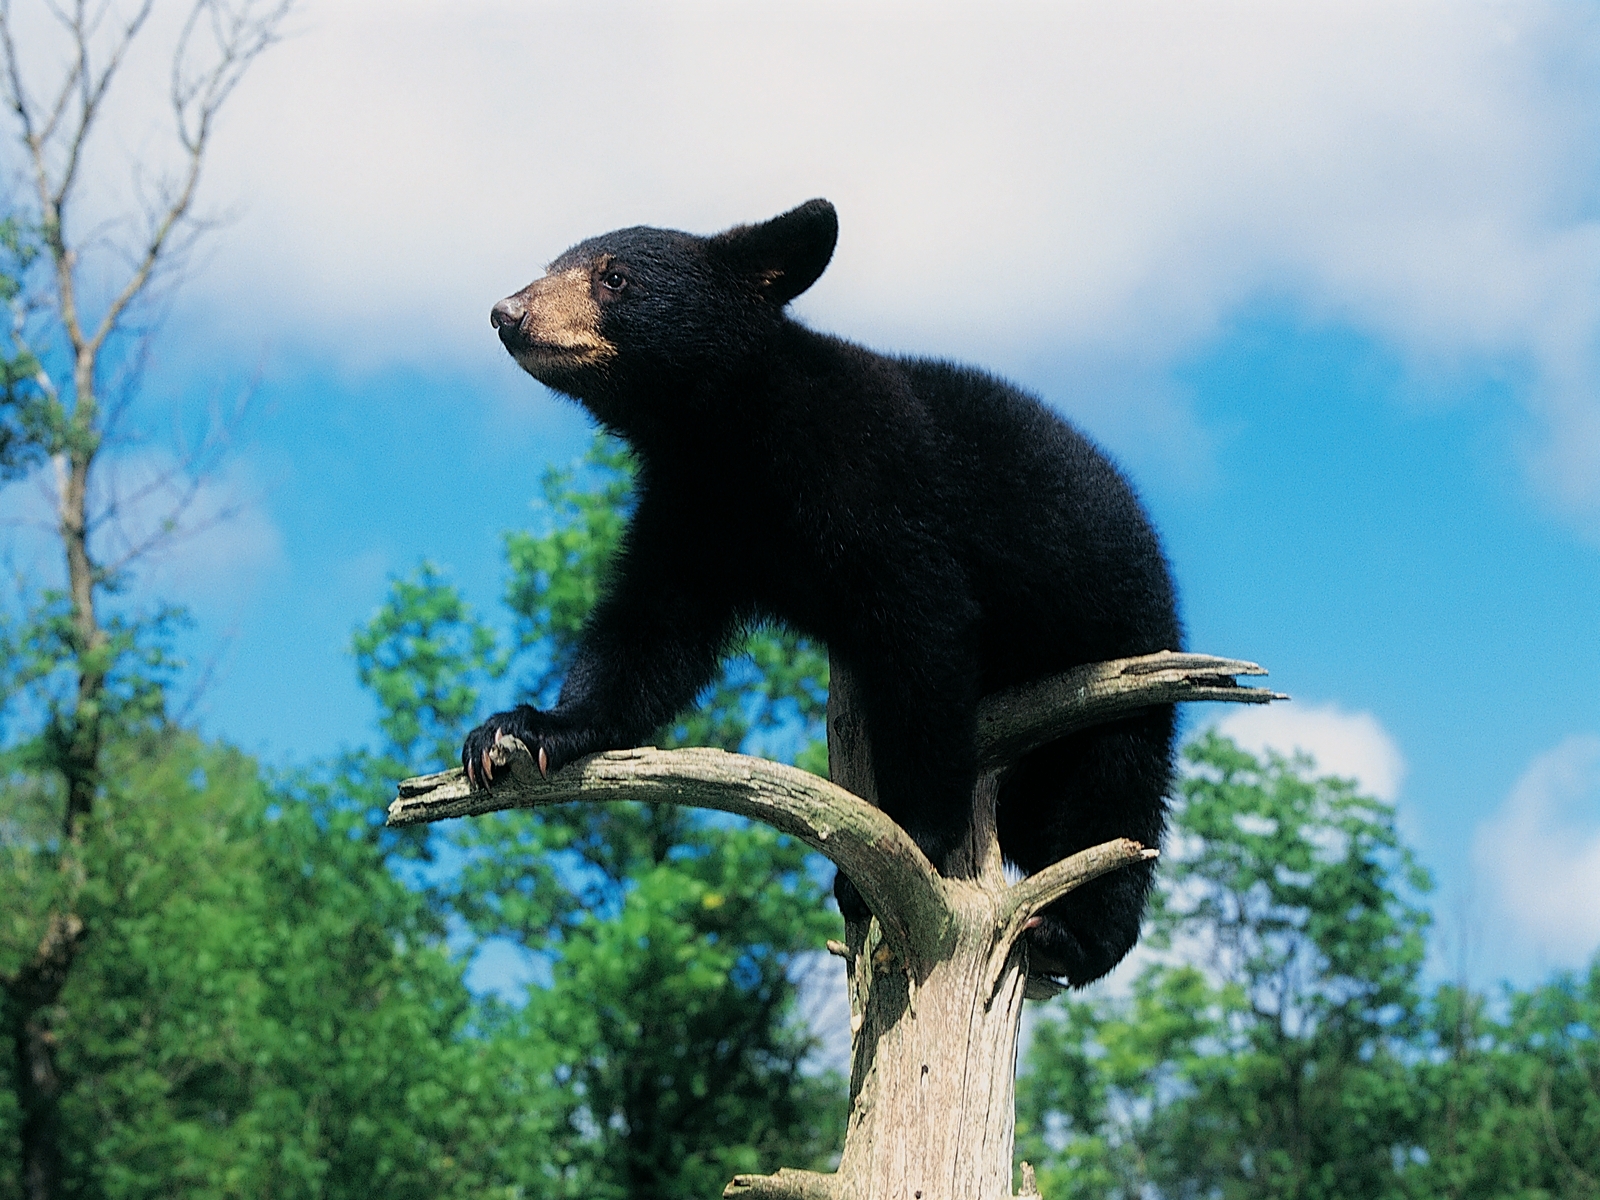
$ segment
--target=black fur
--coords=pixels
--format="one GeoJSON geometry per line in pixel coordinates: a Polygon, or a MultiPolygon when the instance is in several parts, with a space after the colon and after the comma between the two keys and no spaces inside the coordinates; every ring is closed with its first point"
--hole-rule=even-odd
{"type": "MultiPolygon", "coordinates": [[[[965,833],[974,774],[974,707],[982,694],[1086,663],[1182,647],[1173,589],[1159,542],[1127,481],[1086,438],[1033,397],[981,371],[941,361],[890,358],[798,325],[782,309],[827,266],[838,229],[832,205],[817,199],[767,223],[706,238],[641,226],[582,242],[552,264],[547,278],[496,306],[493,320],[507,346],[531,373],[576,398],[633,447],[639,463],[637,507],[609,590],[592,615],[554,711],[521,707],[494,717],[468,737],[462,760],[481,783],[483,752],[500,729],[544,748],[551,770],[589,752],[638,744],[694,700],[740,627],[771,617],[826,643],[860,681],[882,804],[938,865],[965,833]],[[604,361],[584,363],[540,340],[540,308],[555,277],[587,283],[596,333],[611,349],[604,361]]],[[[999,804],[1000,843],[1009,860],[1030,873],[1083,847],[1124,835],[1155,846],[1163,833],[1175,716],[1170,706],[1064,738],[1030,755],[1003,781],[999,804]]],[[[1145,864],[1105,876],[1054,906],[1033,936],[1034,965],[1081,985],[1106,973],[1134,945],[1153,869],[1145,864]]],[[[844,883],[840,903],[859,914],[859,897],[844,883]]]]}

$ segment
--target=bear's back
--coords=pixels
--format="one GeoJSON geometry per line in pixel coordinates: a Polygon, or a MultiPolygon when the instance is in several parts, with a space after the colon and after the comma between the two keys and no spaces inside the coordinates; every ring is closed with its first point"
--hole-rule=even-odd
{"type": "Polygon", "coordinates": [[[937,434],[943,507],[983,615],[985,691],[1083,663],[1178,647],[1181,637],[1170,574],[1156,534],[1131,485],[1108,457],[1075,427],[1028,393],[979,369],[938,360],[903,359],[898,362],[937,434]],[[1031,632],[1027,640],[1016,637],[1019,628],[1031,632]]]}

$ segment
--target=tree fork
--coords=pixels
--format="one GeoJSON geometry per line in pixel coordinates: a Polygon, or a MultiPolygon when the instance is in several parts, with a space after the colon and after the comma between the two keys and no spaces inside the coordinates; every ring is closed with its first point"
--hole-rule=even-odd
{"type": "MultiPolygon", "coordinates": [[[[847,925],[846,943],[828,947],[846,958],[852,1033],[849,1125],[839,1167],[833,1174],[783,1169],[771,1175],[739,1175],[724,1196],[769,1200],[996,1200],[1012,1196],[1016,1053],[1023,998],[1053,995],[1059,986],[1028,974],[1025,934],[1030,919],[1054,900],[1098,876],[1158,854],[1126,838],[1092,847],[1011,885],[1005,880],[995,826],[995,799],[1001,774],[1027,751],[1069,733],[1153,704],[1208,700],[1266,704],[1284,695],[1237,684],[1236,676],[1266,674],[1254,663],[1203,655],[1163,653],[1091,665],[985,698],[978,717],[979,772],[968,838],[942,876],[904,831],[871,803],[875,790],[865,731],[848,674],[834,664],[827,710],[831,782],[784,764],[710,749],[615,751],[584,758],[543,780],[525,746],[509,738],[493,754],[508,769],[489,790],[472,791],[460,768],[403,782],[387,816],[391,826],[568,802],[630,799],[716,809],[758,819],[805,842],[832,860],[853,881],[874,916],[847,925]]],[[[1022,1195],[1038,1195],[1026,1170],[1022,1195]]]]}

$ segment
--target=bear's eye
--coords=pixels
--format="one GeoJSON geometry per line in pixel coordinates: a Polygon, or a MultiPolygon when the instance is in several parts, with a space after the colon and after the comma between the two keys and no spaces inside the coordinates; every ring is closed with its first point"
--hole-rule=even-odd
{"type": "Polygon", "coordinates": [[[604,288],[613,293],[621,293],[627,285],[627,277],[621,272],[614,269],[604,274],[601,279],[601,283],[604,288]]]}

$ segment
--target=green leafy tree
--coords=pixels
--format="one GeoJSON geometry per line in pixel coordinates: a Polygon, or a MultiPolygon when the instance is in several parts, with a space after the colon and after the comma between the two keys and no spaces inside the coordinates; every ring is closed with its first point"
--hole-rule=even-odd
{"type": "MultiPolygon", "coordinates": [[[[436,567],[424,561],[408,577],[392,579],[388,598],[369,622],[353,631],[351,645],[359,679],[375,699],[382,742],[377,750],[359,749],[346,752],[332,766],[331,780],[347,803],[377,816],[392,799],[396,779],[437,771],[457,762],[461,741],[476,720],[483,688],[506,673],[507,658],[494,631],[478,620],[455,589],[446,583],[436,567]]],[[[429,859],[433,842],[424,828],[416,828],[382,835],[389,848],[402,857],[429,859]]]]}
{"type": "Polygon", "coordinates": [[[1598,957],[1584,975],[1561,974],[1527,992],[1507,988],[1497,1003],[1458,985],[1439,988],[1428,1008],[1429,1026],[1416,1072],[1417,1092],[1424,1116],[1422,1149],[1407,1168],[1411,1196],[1521,1200],[1589,1200],[1600,1195],[1600,961],[1598,957]]]}
{"type": "Polygon", "coordinates": [[[378,723],[385,740],[382,764],[373,767],[379,774],[423,774],[456,762],[462,738],[479,708],[482,686],[504,674],[506,664],[493,630],[478,622],[455,590],[445,584],[436,567],[424,561],[410,577],[392,581],[389,598],[372,620],[352,635],[352,649],[361,683],[372,692],[380,711],[378,723]]]}
{"type": "Polygon", "coordinates": [[[1417,983],[1429,916],[1412,898],[1428,888],[1428,878],[1396,835],[1392,806],[1359,794],[1351,781],[1313,777],[1308,759],[1255,758],[1212,733],[1190,745],[1160,896],[1152,914],[1153,943],[1182,952],[1144,967],[1125,1001],[1076,1000],[1038,1028],[1019,1090],[1020,1152],[1045,1165],[1046,1194],[1324,1198],[1404,1195],[1403,1166],[1419,1148],[1419,1104],[1410,1067],[1420,1005],[1417,983]]]}
{"type": "MultiPolygon", "coordinates": [[[[796,1014],[798,972],[838,927],[805,847],[766,828],[665,806],[609,804],[512,813],[465,823],[451,834],[462,865],[448,898],[477,936],[511,939],[548,966],[549,976],[503,1030],[556,1045],[565,1118],[547,1153],[564,1195],[669,1197],[714,1195],[735,1172],[823,1161],[838,1145],[843,1115],[841,1081],[801,1069],[813,1042],[796,1014]]],[[[599,438],[579,469],[546,473],[543,488],[548,524],[542,532],[507,534],[508,602],[528,693],[552,700],[627,519],[632,467],[617,443],[599,438]]],[[[759,629],[697,708],[658,741],[784,752],[816,767],[826,761],[820,738],[827,686],[825,652],[784,633],[759,629]]],[[[421,694],[453,696],[451,679],[492,677],[501,667],[492,638],[436,575],[425,572],[395,586],[383,611],[356,639],[360,661],[386,663],[380,699],[387,707],[421,694]],[[423,613],[441,617],[419,638],[423,613]]],[[[459,746],[461,706],[434,706],[437,755],[459,746]]],[[[384,724],[406,736],[414,727],[399,711],[384,724]]]]}
{"type": "MultiPolygon", "coordinates": [[[[42,366],[28,344],[14,342],[0,348],[0,482],[10,481],[30,468],[43,458],[47,422],[51,414],[42,402],[45,395],[40,380],[42,366]]],[[[24,282],[38,258],[40,246],[34,231],[13,215],[0,219],[0,302],[14,318],[24,304],[24,282]]]]}
{"type": "MultiPolygon", "coordinates": [[[[381,748],[269,781],[243,756],[172,729],[163,717],[160,654],[122,653],[110,688],[141,721],[119,720],[105,748],[105,784],[80,833],[83,879],[73,901],[85,929],[56,1010],[63,1194],[95,1196],[421,1197],[545,1193],[560,1183],[548,1153],[566,1113],[549,1041],[499,1006],[475,1002],[462,981],[463,963],[446,945],[446,915],[432,894],[407,884],[413,872],[394,858],[418,848],[394,841],[375,820],[398,772],[434,763],[437,747],[457,739],[479,703],[478,686],[495,670],[492,642],[429,567],[394,584],[394,598],[357,642],[358,669],[380,699],[381,748]]],[[[18,772],[1,811],[10,875],[44,912],[50,896],[53,775],[18,772]]],[[[0,931],[0,970],[28,957],[38,913],[18,911],[0,931]]],[[[0,1135],[15,1145],[23,1125],[14,1085],[0,1094],[0,1135]]],[[[7,657],[21,675],[54,657],[19,642],[7,657]]],[[[0,1197],[22,1194],[22,1174],[0,1175],[0,1197]]]]}
{"type": "MultiPolygon", "coordinates": [[[[81,838],[86,880],[76,900],[86,930],[52,1021],[60,1037],[63,1194],[133,1200],[169,1196],[290,1198],[483,1196],[493,1187],[541,1187],[543,1149],[563,1109],[544,1097],[554,1064],[527,1043],[512,1045],[483,1035],[458,961],[446,950],[440,914],[390,870],[368,818],[325,782],[305,777],[273,785],[239,753],[171,730],[154,730],[107,746],[107,784],[81,838]]],[[[25,1195],[17,1151],[19,1110],[1,1104],[0,1197],[25,1195]]],[[[28,915],[5,913],[0,952],[9,964],[32,951],[28,915]]],[[[19,875],[40,865],[24,840],[5,846],[19,875]]]]}
{"type": "MultiPolygon", "coordinates": [[[[219,112],[259,54],[272,42],[290,0],[193,0],[169,50],[171,172],[143,163],[139,187],[121,187],[111,172],[96,170],[101,118],[119,94],[123,68],[148,26],[154,2],[46,5],[36,21],[15,21],[10,3],[0,3],[0,86],[19,179],[0,229],[0,297],[8,307],[10,342],[0,362],[0,478],[8,478],[44,457],[55,462],[55,537],[62,583],[24,597],[10,629],[13,644],[30,647],[29,664],[4,697],[11,741],[29,743],[25,766],[55,777],[43,787],[55,804],[54,831],[32,846],[52,867],[29,877],[40,889],[20,902],[33,917],[32,950],[0,974],[0,1032],[9,1046],[19,1117],[20,1178],[29,1200],[54,1200],[63,1188],[62,998],[87,927],[80,903],[91,881],[84,846],[97,801],[106,789],[105,754],[128,724],[120,682],[146,678],[126,662],[160,643],[166,612],[139,612],[125,602],[130,568],[179,528],[205,466],[196,460],[134,497],[118,495],[104,469],[138,379],[144,337],[135,326],[152,294],[178,267],[204,227],[194,207],[219,112]],[[164,490],[175,497],[167,511],[140,514],[143,534],[119,523],[128,506],[143,507],[164,490]],[[106,198],[136,196],[122,212],[87,211],[85,189],[106,198]]],[[[160,705],[159,688],[132,700],[160,705]]]]}

